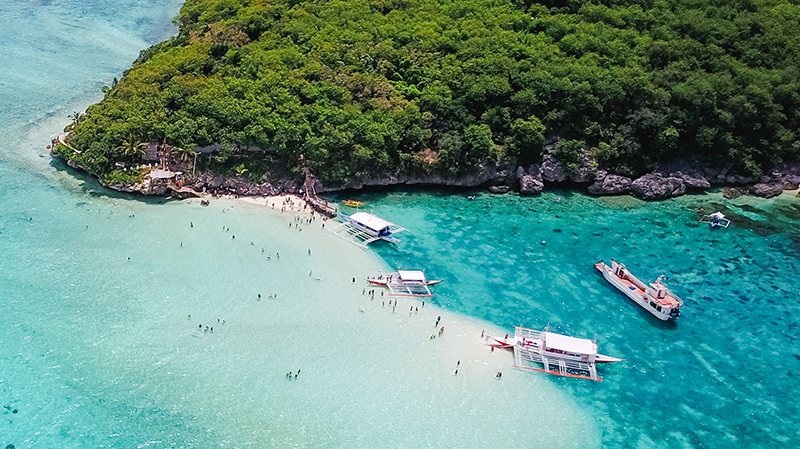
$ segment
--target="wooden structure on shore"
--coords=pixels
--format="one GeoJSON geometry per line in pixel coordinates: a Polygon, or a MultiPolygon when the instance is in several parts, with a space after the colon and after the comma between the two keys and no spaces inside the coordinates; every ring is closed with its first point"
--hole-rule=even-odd
{"type": "Polygon", "coordinates": [[[303,167],[303,172],[305,176],[305,181],[303,187],[306,196],[305,199],[312,209],[328,217],[333,218],[337,216],[338,212],[336,208],[331,205],[325,200],[317,196],[314,185],[316,181],[315,177],[307,167],[303,167]]]}

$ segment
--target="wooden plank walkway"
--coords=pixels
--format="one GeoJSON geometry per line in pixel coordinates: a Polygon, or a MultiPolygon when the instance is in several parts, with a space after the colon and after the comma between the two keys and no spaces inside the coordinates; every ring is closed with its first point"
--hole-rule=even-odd
{"type": "Polygon", "coordinates": [[[306,200],[311,207],[318,212],[331,218],[336,217],[338,213],[337,209],[329,204],[326,200],[318,197],[314,188],[315,180],[314,176],[308,168],[304,166],[303,171],[305,175],[305,181],[303,186],[306,196],[306,200]]]}

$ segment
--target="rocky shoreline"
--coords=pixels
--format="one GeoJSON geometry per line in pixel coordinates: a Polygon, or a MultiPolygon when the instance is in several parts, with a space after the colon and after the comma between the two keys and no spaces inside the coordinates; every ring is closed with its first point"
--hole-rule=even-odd
{"type": "MultiPolygon", "coordinates": [[[[698,161],[678,160],[670,163],[657,165],[653,171],[635,179],[599,169],[585,156],[576,171],[568,171],[563,163],[548,152],[544,156],[541,164],[533,164],[527,167],[519,166],[516,159],[510,158],[491,165],[480,166],[471,174],[460,176],[448,176],[433,174],[389,174],[361,173],[343,185],[335,187],[324,186],[318,179],[313,183],[316,193],[361,189],[367,187],[411,186],[476,188],[487,187],[492,193],[501,194],[515,191],[522,195],[537,195],[547,187],[566,188],[585,191],[594,196],[632,195],[645,200],[660,200],[680,196],[689,192],[716,187],[729,187],[724,194],[730,198],[747,195],[769,198],[779,195],[785,190],[797,190],[800,185],[800,164],[779,164],[759,178],[734,173],[731,165],[724,167],[711,167],[698,161]]],[[[93,174],[103,186],[123,192],[184,198],[208,193],[231,194],[243,196],[267,196],[302,193],[303,182],[290,178],[285,167],[276,170],[281,176],[273,176],[270,182],[255,184],[243,177],[204,173],[191,176],[184,166],[183,188],[172,185],[150,186],[106,183],[101,177],[71,160],[65,160],[68,166],[93,174]]],[[[54,138],[52,149],[57,144],[54,138]]]]}

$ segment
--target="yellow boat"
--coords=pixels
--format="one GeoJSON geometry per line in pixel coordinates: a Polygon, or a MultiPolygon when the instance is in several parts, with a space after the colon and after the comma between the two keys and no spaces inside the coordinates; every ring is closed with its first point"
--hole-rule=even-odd
{"type": "Polygon", "coordinates": [[[359,201],[353,200],[344,200],[344,204],[348,206],[355,207],[359,207],[364,206],[364,203],[359,201]]]}

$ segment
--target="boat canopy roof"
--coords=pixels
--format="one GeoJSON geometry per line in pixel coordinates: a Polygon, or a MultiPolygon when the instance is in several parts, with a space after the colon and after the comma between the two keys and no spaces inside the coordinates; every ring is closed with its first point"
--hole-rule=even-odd
{"type": "Polygon", "coordinates": [[[416,271],[408,271],[398,270],[399,277],[403,280],[416,281],[420,281],[424,282],[426,280],[424,272],[415,270],[416,271]]]}
{"type": "Polygon", "coordinates": [[[350,218],[367,227],[373,230],[378,231],[389,227],[392,223],[385,220],[370,213],[362,212],[357,212],[349,216],[350,218]]]}
{"type": "Polygon", "coordinates": [[[542,335],[547,348],[551,348],[578,354],[597,354],[596,346],[592,340],[572,337],[562,335],[549,332],[543,332],[542,335]]]}

